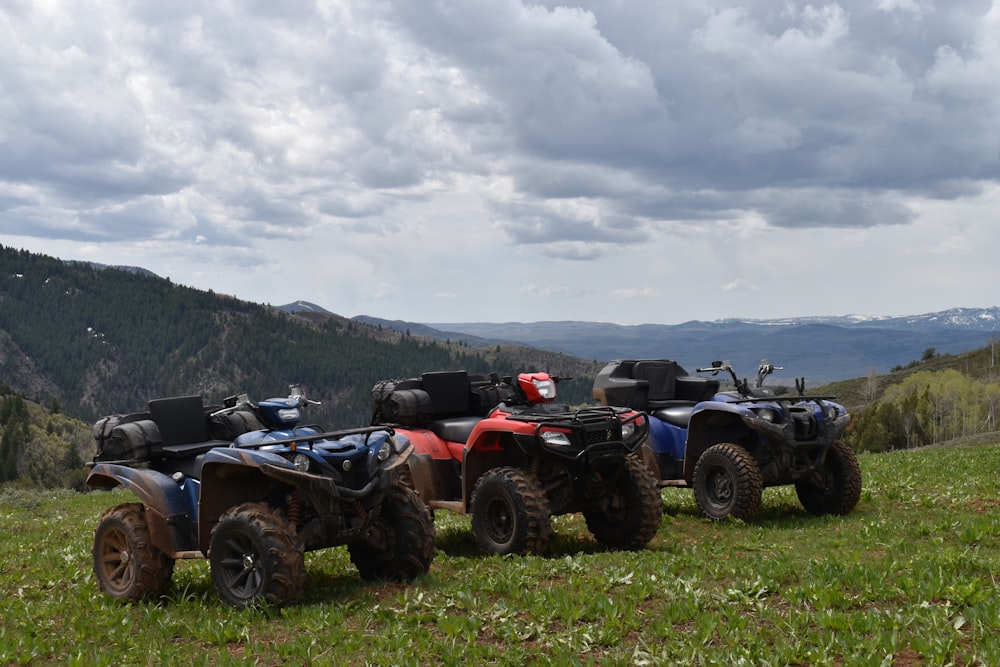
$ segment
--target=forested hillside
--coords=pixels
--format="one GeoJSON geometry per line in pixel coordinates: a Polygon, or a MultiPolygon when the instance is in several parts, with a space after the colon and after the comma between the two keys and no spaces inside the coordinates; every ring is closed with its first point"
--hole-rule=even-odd
{"type": "Polygon", "coordinates": [[[383,330],[331,315],[290,315],[270,307],[177,285],[166,279],[80,263],[68,263],[51,257],[0,247],[0,381],[44,404],[57,403],[64,412],[91,421],[104,414],[142,410],[149,398],[185,394],[203,394],[211,403],[243,390],[256,399],[284,394],[289,383],[300,383],[312,398],[324,402],[310,417],[328,427],[349,427],[367,423],[371,387],[377,380],[412,376],[428,370],[466,369],[471,372],[545,370],[580,378],[559,386],[564,398],[573,401],[588,400],[596,363],[571,357],[516,347],[471,348],[383,330]]]}
{"type": "Polygon", "coordinates": [[[988,347],[957,355],[939,355],[931,348],[925,351],[923,357],[883,375],[870,374],[866,377],[836,383],[823,387],[818,391],[835,395],[848,407],[854,418],[847,441],[857,451],[884,451],[932,445],[1000,430],[1000,341],[993,339],[988,347]]]}
{"type": "Polygon", "coordinates": [[[90,425],[72,417],[60,413],[57,405],[52,404],[46,408],[26,399],[22,392],[16,391],[6,385],[0,385],[0,484],[16,481],[21,485],[50,487],[61,486],[82,488],[85,475],[84,463],[93,455],[93,439],[90,425]]]}

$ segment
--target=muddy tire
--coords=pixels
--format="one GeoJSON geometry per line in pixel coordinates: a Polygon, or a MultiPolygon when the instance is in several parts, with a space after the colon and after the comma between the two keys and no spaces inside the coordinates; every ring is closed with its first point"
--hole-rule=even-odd
{"type": "Polygon", "coordinates": [[[476,483],[470,502],[472,529],[478,545],[484,552],[494,554],[543,554],[547,549],[552,531],[549,503],[536,478],[525,471],[511,466],[488,470],[476,483]]]}
{"type": "Polygon", "coordinates": [[[100,590],[111,597],[119,600],[136,601],[160,596],[169,588],[175,561],[151,543],[144,505],[137,503],[128,503],[111,508],[102,515],[96,528],[92,552],[94,573],[100,590]]]}
{"type": "Polygon", "coordinates": [[[435,550],[434,545],[435,531],[430,511],[415,491],[405,486],[397,485],[389,488],[382,503],[379,516],[373,520],[364,538],[348,545],[351,559],[364,579],[373,581],[409,582],[429,571],[435,550]]]}
{"type": "Polygon", "coordinates": [[[753,518],[759,510],[762,500],[763,482],[759,467],[748,451],[737,445],[729,443],[721,443],[708,448],[697,461],[694,472],[693,485],[697,504],[705,516],[715,520],[731,517],[747,521],[753,518]]]}
{"type": "Polygon", "coordinates": [[[835,441],[827,451],[823,468],[817,471],[807,480],[795,483],[797,496],[805,509],[814,515],[845,515],[853,511],[860,499],[862,487],[861,471],[856,456],[849,446],[840,441],[835,441]]]}
{"type": "Polygon", "coordinates": [[[395,479],[394,483],[400,485],[416,490],[416,488],[412,472],[408,463],[403,463],[396,468],[395,473],[395,479]]]}
{"type": "Polygon", "coordinates": [[[279,606],[295,600],[302,594],[305,576],[303,547],[296,538],[294,527],[279,511],[264,503],[244,503],[225,512],[211,532],[209,555],[211,575],[220,598],[232,606],[243,607],[259,604],[279,606]]]}
{"type": "Polygon", "coordinates": [[[625,462],[625,469],[621,471],[614,483],[596,503],[583,511],[588,528],[600,544],[616,549],[636,550],[645,547],[657,533],[662,517],[662,500],[655,476],[640,457],[628,456],[625,462]]]}

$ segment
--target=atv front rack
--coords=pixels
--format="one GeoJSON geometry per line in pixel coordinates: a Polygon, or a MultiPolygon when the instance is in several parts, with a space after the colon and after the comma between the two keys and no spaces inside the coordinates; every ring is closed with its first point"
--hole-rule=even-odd
{"type": "Polygon", "coordinates": [[[508,419],[527,422],[550,422],[554,423],[569,422],[587,424],[610,419],[619,420],[619,414],[624,411],[618,408],[609,406],[589,406],[575,410],[570,410],[568,406],[555,404],[543,404],[521,412],[511,414],[508,419]]]}
{"type": "Polygon", "coordinates": [[[627,410],[621,408],[601,406],[592,406],[574,410],[561,409],[553,406],[509,415],[507,419],[536,424],[533,434],[516,434],[515,439],[525,451],[538,448],[556,457],[571,460],[592,460],[621,458],[635,451],[645,439],[648,429],[648,421],[642,413],[634,412],[626,417],[627,410]],[[563,434],[565,438],[555,437],[551,434],[563,434]]]}
{"type": "MultiPolygon", "coordinates": [[[[391,437],[396,433],[390,425],[372,426],[324,432],[312,432],[284,439],[262,440],[230,445],[244,449],[258,449],[265,446],[286,445],[293,450],[301,443],[305,443],[311,450],[314,446],[314,442],[319,440],[336,441],[346,436],[362,434],[366,435],[366,442],[371,435],[378,432],[387,432],[391,437]]],[[[312,428],[311,426],[298,426],[297,429],[312,428]]]]}

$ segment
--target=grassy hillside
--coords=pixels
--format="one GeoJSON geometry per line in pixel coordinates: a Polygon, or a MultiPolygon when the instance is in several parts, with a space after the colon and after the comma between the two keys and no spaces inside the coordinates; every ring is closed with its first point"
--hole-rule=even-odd
{"type": "Polygon", "coordinates": [[[631,553],[605,552],[594,543],[578,516],[559,517],[550,557],[503,558],[478,555],[467,518],[438,511],[438,553],[430,573],[411,586],[363,584],[343,548],[307,554],[308,579],[304,601],[281,612],[232,610],[217,600],[205,561],[179,562],[170,596],[158,603],[121,605],[98,594],[90,568],[92,531],[103,509],[133,499],[124,491],[91,493],[0,490],[0,664],[435,664],[770,665],[998,665],[1000,659],[1000,442],[996,437],[950,446],[859,457],[866,485],[858,509],[849,516],[818,518],[803,513],[788,486],[765,491],[763,513],[754,523],[712,522],[699,517],[690,490],[664,490],[666,517],[649,550],[631,553]]]}

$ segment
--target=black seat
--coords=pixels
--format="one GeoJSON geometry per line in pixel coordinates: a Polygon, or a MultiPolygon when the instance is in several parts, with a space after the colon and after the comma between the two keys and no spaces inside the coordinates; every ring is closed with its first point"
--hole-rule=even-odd
{"type": "Polygon", "coordinates": [[[445,419],[432,422],[428,428],[436,435],[444,440],[459,443],[466,443],[476,425],[480,422],[482,418],[475,416],[467,416],[445,419]]]}
{"type": "Polygon", "coordinates": [[[659,408],[650,414],[660,420],[681,428],[687,428],[695,405],[693,402],[688,402],[686,405],[682,404],[659,408]]]}

